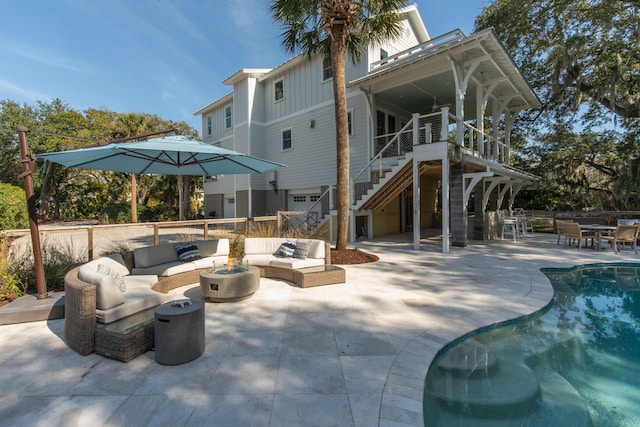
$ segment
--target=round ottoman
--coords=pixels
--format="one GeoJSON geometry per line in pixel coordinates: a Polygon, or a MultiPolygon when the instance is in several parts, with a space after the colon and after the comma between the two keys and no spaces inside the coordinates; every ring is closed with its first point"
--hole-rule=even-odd
{"type": "Polygon", "coordinates": [[[204,302],[185,299],[165,303],[155,308],[155,359],[157,363],[167,365],[175,365],[189,362],[201,356],[205,348],[204,317],[204,302]]]}

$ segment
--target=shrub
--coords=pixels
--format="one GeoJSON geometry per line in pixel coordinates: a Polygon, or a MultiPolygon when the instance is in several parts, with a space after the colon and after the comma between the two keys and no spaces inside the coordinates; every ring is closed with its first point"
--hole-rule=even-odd
{"type": "MultiPolygon", "coordinates": [[[[87,261],[87,254],[86,249],[79,250],[75,248],[70,240],[55,239],[55,237],[50,239],[45,239],[41,241],[41,248],[47,291],[60,291],[64,289],[64,277],[69,270],[87,261]]],[[[11,272],[17,277],[24,286],[25,292],[35,293],[37,288],[37,283],[35,273],[34,260],[30,244],[28,245],[13,246],[14,251],[10,254],[11,272]]]]}
{"type": "Polygon", "coordinates": [[[23,189],[6,183],[0,183],[0,229],[6,230],[11,229],[21,229],[29,227],[29,221],[25,193],[23,189]]]}
{"type": "Polygon", "coordinates": [[[24,291],[24,287],[18,276],[11,271],[9,260],[9,255],[10,241],[4,236],[0,236],[0,300],[13,300],[23,295],[24,291]]]}

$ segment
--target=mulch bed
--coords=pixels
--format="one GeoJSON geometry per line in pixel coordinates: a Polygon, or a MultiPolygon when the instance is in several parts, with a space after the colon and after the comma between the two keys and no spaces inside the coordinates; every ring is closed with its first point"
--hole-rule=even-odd
{"type": "Polygon", "coordinates": [[[380,260],[377,256],[355,248],[348,248],[344,250],[338,250],[332,247],[331,252],[331,263],[338,265],[348,265],[368,263],[374,262],[380,260]]]}

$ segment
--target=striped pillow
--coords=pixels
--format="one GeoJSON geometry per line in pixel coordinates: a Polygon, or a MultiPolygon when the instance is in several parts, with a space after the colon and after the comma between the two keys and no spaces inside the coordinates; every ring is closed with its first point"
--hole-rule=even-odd
{"type": "Polygon", "coordinates": [[[278,250],[277,255],[281,257],[286,257],[290,258],[293,256],[296,246],[294,243],[287,240],[281,244],[278,250]]]}
{"type": "Polygon", "coordinates": [[[184,263],[200,259],[202,258],[198,249],[197,245],[194,243],[184,243],[180,244],[173,245],[177,253],[179,260],[184,263]]]}

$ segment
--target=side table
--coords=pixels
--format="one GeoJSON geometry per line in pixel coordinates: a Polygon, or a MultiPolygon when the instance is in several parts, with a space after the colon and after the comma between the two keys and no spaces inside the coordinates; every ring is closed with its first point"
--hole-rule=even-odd
{"type": "Polygon", "coordinates": [[[109,324],[97,324],[95,336],[95,353],[124,362],[128,362],[138,356],[154,348],[154,308],[151,308],[109,324]]]}
{"type": "Polygon", "coordinates": [[[189,362],[201,356],[205,348],[204,317],[204,302],[186,299],[163,303],[155,309],[155,359],[157,363],[167,365],[175,365],[189,362]]]}

